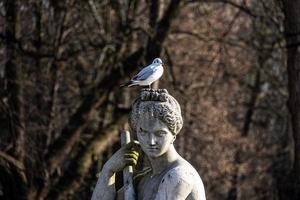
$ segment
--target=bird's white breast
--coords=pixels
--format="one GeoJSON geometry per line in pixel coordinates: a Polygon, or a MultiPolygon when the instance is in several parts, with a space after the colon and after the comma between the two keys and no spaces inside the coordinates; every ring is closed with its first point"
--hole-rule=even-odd
{"type": "Polygon", "coordinates": [[[149,85],[153,82],[159,79],[162,75],[164,71],[163,67],[161,66],[163,65],[158,65],[160,66],[155,67],[156,69],[153,74],[152,74],[145,80],[140,83],[140,85],[149,85]]]}

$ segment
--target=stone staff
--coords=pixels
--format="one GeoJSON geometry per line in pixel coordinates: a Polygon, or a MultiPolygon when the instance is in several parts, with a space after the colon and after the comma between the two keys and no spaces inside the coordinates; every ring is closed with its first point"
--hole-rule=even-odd
{"type": "MultiPolygon", "coordinates": [[[[123,185],[124,191],[124,200],[135,200],[135,193],[133,185],[133,168],[132,166],[128,166],[123,169],[123,179],[124,187],[123,185]]],[[[129,143],[130,143],[131,139],[130,136],[130,132],[128,131],[122,131],[121,134],[121,145],[123,146],[129,143]]]]}

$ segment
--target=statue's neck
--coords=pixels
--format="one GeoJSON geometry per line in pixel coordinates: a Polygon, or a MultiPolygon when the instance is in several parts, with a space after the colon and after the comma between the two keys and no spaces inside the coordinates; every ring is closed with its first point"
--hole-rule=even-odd
{"type": "Polygon", "coordinates": [[[155,175],[159,174],[165,169],[175,162],[180,156],[176,151],[173,145],[170,145],[170,146],[167,152],[159,157],[155,158],[149,158],[152,169],[152,174],[155,175]]]}

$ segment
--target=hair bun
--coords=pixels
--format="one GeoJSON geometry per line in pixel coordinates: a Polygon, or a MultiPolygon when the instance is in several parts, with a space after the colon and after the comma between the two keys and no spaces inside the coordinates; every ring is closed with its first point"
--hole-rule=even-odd
{"type": "Polygon", "coordinates": [[[183,119],[182,119],[180,106],[176,99],[168,93],[167,89],[156,89],[158,90],[150,89],[141,89],[140,97],[135,100],[132,105],[132,108],[129,120],[130,125],[133,131],[137,131],[137,125],[139,122],[139,120],[143,118],[144,114],[150,113],[150,115],[159,119],[168,126],[169,130],[175,135],[179,133],[183,125],[183,119]]]}

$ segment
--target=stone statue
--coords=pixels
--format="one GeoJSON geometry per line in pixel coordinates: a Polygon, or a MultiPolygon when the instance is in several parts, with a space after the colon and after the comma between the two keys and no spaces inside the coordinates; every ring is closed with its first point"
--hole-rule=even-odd
{"type": "Polygon", "coordinates": [[[129,121],[132,130],[137,136],[138,142],[134,141],[120,148],[105,164],[99,176],[97,184],[93,193],[92,200],[106,200],[123,199],[122,189],[117,193],[115,189],[115,173],[120,171],[128,165],[136,165],[140,147],[149,160],[151,168],[143,171],[134,178],[136,198],[138,200],[205,200],[205,193],[202,181],[196,170],[183,158],[176,152],[173,143],[181,129],[183,124],[180,107],[177,101],[164,89],[153,90],[151,89],[143,89],[139,98],[135,100],[132,106],[132,110],[129,121]]]}

